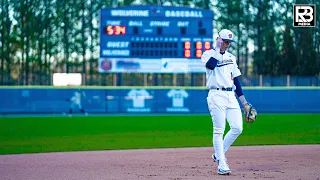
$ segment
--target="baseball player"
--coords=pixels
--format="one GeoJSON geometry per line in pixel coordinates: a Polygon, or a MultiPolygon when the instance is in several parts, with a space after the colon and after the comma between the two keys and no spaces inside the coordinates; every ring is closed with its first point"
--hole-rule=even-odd
{"type": "Polygon", "coordinates": [[[83,108],[81,103],[81,99],[82,97],[86,97],[85,93],[83,92],[79,89],[78,90],[74,92],[73,96],[69,99],[66,100],[70,101],[69,116],[72,116],[72,110],[76,107],[78,107],[82,113],[86,114],[84,115],[88,115],[88,114],[83,108]]]}
{"type": "Polygon", "coordinates": [[[223,175],[229,175],[231,171],[227,163],[225,153],[231,145],[242,132],[243,128],[242,115],[240,107],[235,95],[236,93],[244,108],[247,122],[253,122],[257,114],[255,109],[247,102],[242,90],[238,77],[241,73],[236,62],[236,57],[227,51],[228,48],[234,37],[233,33],[230,30],[224,29],[218,33],[219,36],[216,40],[216,45],[214,49],[208,50],[203,53],[201,60],[205,65],[206,69],[206,86],[209,90],[207,98],[208,108],[212,117],[213,127],[213,144],[215,153],[211,155],[214,161],[218,162],[218,174],[223,175]],[[226,118],[230,126],[230,130],[223,139],[226,123],[226,118]]]}

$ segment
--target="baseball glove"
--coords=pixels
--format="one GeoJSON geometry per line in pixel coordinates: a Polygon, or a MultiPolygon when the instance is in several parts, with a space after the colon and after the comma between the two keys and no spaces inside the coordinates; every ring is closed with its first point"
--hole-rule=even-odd
{"type": "Polygon", "coordinates": [[[244,109],[245,117],[246,122],[251,123],[252,123],[256,120],[257,114],[257,112],[255,108],[249,103],[248,103],[244,105],[244,109]]]}

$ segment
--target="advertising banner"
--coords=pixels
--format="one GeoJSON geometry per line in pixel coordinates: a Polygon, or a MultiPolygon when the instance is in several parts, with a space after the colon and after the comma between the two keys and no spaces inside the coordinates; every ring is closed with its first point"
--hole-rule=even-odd
{"type": "Polygon", "coordinates": [[[184,58],[178,59],[167,58],[159,59],[145,59],[123,58],[99,58],[99,65],[98,70],[102,73],[119,73],[123,72],[130,73],[192,73],[190,72],[197,73],[205,73],[205,67],[203,63],[202,63],[200,59],[182,59],[184,58]]]}

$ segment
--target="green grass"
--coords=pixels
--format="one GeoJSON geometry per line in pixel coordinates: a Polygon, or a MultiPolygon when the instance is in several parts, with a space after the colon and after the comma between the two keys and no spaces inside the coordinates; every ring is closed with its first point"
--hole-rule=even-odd
{"type": "MultiPolygon", "coordinates": [[[[210,116],[190,116],[118,116],[96,117],[58,117],[0,118],[0,154],[34,153],[39,152],[76,151],[91,150],[104,150],[150,148],[191,147],[198,147],[211,146],[212,139],[212,125],[210,116]]],[[[320,114],[295,114],[291,115],[273,114],[263,114],[258,117],[256,122],[252,124],[248,124],[244,123],[244,128],[243,132],[233,145],[265,145],[288,144],[320,144],[320,114]]]]}

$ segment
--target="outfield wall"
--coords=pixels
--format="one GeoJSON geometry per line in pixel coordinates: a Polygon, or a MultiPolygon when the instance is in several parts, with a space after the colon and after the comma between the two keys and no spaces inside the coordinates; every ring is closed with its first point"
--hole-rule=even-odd
{"type": "MultiPolygon", "coordinates": [[[[82,88],[87,97],[81,101],[83,106],[89,113],[146,113],[209,113],[206,102],[207,90],[202,88],[166,88],[124,87],[119,89],[111,88],[106,89],[98,88],[82,88]]],[[[248,101],[255,106],[259,113],[320,113],[320,88],[316,87],[312,88],[244,88],[244,92],[248,101]]],[[[31,88],[2,88],[0,90],[0,113],[59,113],[68,112],[70,104],[66,99],[71,97],[73,93],[76,89],[66,88],[45,88],[41,87],[31,88]]]]}

